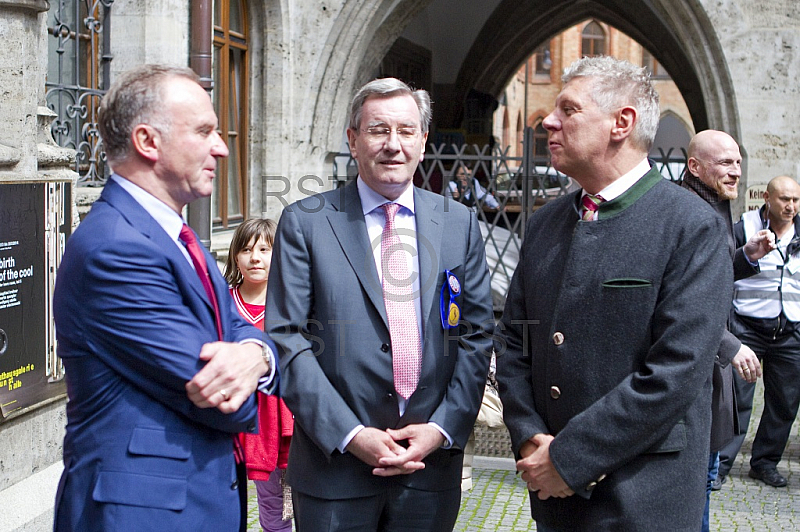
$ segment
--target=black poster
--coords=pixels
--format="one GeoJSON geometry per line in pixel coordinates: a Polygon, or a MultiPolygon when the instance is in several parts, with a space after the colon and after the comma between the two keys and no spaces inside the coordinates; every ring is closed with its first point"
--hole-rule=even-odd
{"type": "Polygon", "coordinates": [[[0,184],[0,421],[16,411],[33,405],[63,391],[63,384],[48,384],[46,364],[48,352],[46,322],[48,318],[46,300],[48,293],[46,284],[45,223],[46,183],[0,184]]]}

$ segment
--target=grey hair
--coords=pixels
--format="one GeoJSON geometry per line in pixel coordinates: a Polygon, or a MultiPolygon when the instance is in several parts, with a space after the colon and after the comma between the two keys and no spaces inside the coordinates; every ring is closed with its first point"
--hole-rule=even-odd
{"type": "Polygon", "coordinates": [[[185,78],[199,83],[198,75],[189,68],[163,65],[145,64],[127,71],[118,76],[102,100],[99,112],[98,126],[108,160],[112,162],[126,159],[132,150],[131,137],[134,128],[140,124],[148,124],[157,129],[163,134],[168,132],[171,124],[163,108],[163,87],[166,81],[175,78],[185,78]]]}
{"type": "Polygon", "coordinates": [[[380,78],[372,81],[361,87],[352,100],[349,119],[349,128],[353,130],[359,130],[363,105],[369,97],[388,97],[404,95],[410,95],[416,103],[419,110],[422,134],[428,133],[432,115],[431,100],[428,92],[422,89],[414,90],[407,84],[395,78],[380,78]]]}
{"type": "Polygon", "coordinates": [[[565,71],[562,78],[564,84],[575,78],[583,77],[592,78],[592,89],[591,96],[594,102],[603,110],[610,113],[623,106],[629,105],[637,109],[637,118],[632,135],[632,140],[640,147],[649,152],[652,147],[658,127],[660,115],[658,94],[651,82],[649,73],[646,68],[637,67],[629,62],[606,56],[585,57],[571,64],[565,71]]]}

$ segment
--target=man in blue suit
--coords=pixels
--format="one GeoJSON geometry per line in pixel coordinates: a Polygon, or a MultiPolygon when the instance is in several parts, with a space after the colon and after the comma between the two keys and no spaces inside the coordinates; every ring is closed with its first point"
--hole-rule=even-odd
{"type": "Polygon", "coordinates": [[[216,130],[217,119],[209,98],[190,69],[147,65],[120,75],[103,100],[99,125],[109,161],[114,171],[99,200],[68,242],[59,272],[53,301],[59,354],[64,363],[69,397],[64,452],[64,470],[56,497],[55,529],[88,531],[129,530],[237,530],[241,520],[232,434],[256,430],[255,389],[270,392],[277,382],[271,340],[241,319],[230,299],[227,287],[210,254],[197,245],[196,237],[179,215],[186,203],[211,194],[217,159],[229,153],[216,130]]]}

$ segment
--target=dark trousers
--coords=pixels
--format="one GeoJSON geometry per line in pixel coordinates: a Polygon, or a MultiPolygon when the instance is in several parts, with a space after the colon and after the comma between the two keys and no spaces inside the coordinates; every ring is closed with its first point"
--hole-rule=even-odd
{"type": "Polygon", "coordinates": [[[304,532],[452,532],[459,512],[461,495],[460,486],[448,490],[435,492],[412,489],[395,482],[387,484],[387,490],[377,495],[352,499],[321,499],[292,490],[296,531],[304,532]]]}
{"type": "MultiPolygon", "coordinates": [[[[764,385],[764,408],[752,448],[751,468],[761,470],[777,467],[787,444],[791,429],[800,405],[800,327],[798,323],[788,321],[784,315],[771,319],[748,318],[732,312],[730,331],[754,351],[762,361],[764,385]]],[[[746,383],[735,374],[739,422],[741,427],[747,427],[750,417],[755,385],[746,383]]],[[[728,474],[743,441],[745,434],[738,436],[720,451],[720,475],[728,474]]]]}

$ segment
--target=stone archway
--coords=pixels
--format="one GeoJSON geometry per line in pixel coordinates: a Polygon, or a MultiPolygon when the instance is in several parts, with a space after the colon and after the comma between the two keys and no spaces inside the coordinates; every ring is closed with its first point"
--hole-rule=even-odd
{"type": "MultiPolygon", "coordinates": [[[[700,4],[693,0],[632,0],[624,3],[611,0],[566,0],[555,3],[548,0],[497,0],[496,5],[474,38],[468,36],[473,44],[459,66],[454,85],[442,104],[462,106],[470,91],[498,97],[506,82],[535,47],[548,38],[586,18],[595,18],[618,28],[648,48],[670,73],[687,103],[696,129],[701,130],[711,127],[728,131],[735,137],[740,137],[740,127],[732,82],[725,58],[712,23],[700,4]]],[[[310,146],[334,153],[340,146],[347,106],[355,88],[376,74],[381,60],[395,41],[418,14],[427,7],[450,0],[363,0],[359,2],[346,2],[332,23],[330,34],[317,52],[303,105],[307,110],[301,113],[310,119],[310,146]]],[[[438,58],[434,49],[434,62],[448,60],[438,58]]]]}
{"type": "Polygon", "coordinates": [[[461,67],[454,92],[463,99],[470,89],[496,95],[500,94],[505,83],[540,43],[583,19],[594,18],[610,24],[629,35],[651,51],[671,75],[687,103],[696,129],[701,130],[711,127],[725,130],[738,137],[740,131],[732,82],[720,44],[716,39],[713,25],[698,3],[687,0],[632,1],[623,3],[606,0],[571,0],[555,3],[544,0],[503,0],[483,27],[461,67]]]}

